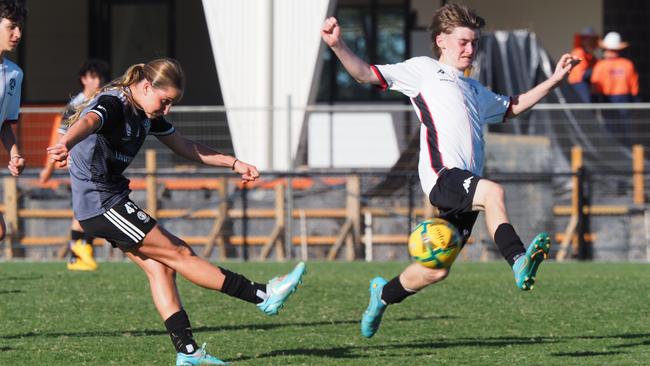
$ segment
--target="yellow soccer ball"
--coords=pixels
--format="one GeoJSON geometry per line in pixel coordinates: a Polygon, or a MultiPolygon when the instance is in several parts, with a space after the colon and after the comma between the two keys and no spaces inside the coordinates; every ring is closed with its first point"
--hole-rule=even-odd
{"type": "Polygon", "coordinates": [[[409,237],[408,247],[409,253],[414,260],[423,265],[429,268],[449,268],[456,258],[462,247],[462,239],[456,227],[444,219],[438,218],[432,218],[419,223],[409,237]]]}

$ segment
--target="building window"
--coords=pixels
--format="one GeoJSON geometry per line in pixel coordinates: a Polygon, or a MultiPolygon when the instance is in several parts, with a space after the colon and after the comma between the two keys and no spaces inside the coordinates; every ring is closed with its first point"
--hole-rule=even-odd
{"type": "Polygon", "coordinates": [[[89,50],[90,56],[107,60],[111,66],[112,78],[121,75],[130,65],[161,57],[175,57],[174,35],[175,31],[174,12],[174,0],[94,0],[89,8],[91,21],[89,50]]]}
{"type": "MultiPolygon", "coordinates": [[[[408,45],[408,22],[409,8],[408,0],[339,0],[336,12],[336,16],[339,22],[344,40],[351,50],[364,60],[371,64],[395,63],[405,60],[409,54],[408,45]]],[[[395,93],[384,93],[369,85],[360,85],[346,72],[331,50],[327,49],[323,54],[323,67],[318,91],[317,102],[328,103],[354,101],[403,100],[403,97],[395,93]]]]}

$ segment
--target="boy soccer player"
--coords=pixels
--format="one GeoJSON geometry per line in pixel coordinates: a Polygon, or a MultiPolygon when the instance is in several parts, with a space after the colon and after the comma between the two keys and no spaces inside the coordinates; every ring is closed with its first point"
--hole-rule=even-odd
{"type": "MultiPolygon", "coordinates": [[[[78,72],[79,82],[82,87],[82,91],[72,98],[62,116],[62,121],[66,121],[71,116],[75,113],[77,107],[92,98],[109,79],[109,66],[105,61],[96,59],[90,59],[85,61],[78,72]]],[[[98,266],[94,258],[93,243],[95,237],[85,234],[78,221],[73,217],[70,229],[70,240],[68,244],[68,248],[70,255],[67,265],[68,270],[77,271],[92,271],[97,270],[98,266]]],[[[55,167],[54,161],[50,159],[40,174],[40,182],[45,184],[51,177],[55,167]]],[[[60,135],[64,135],[68,126],[62,123],[58,131],[60,135]]]]}
{"type": "MultiPolygon", "coordinates": [[[[355,55],[344,43],[337,20],[332,17],[326,19],[321,30],[322,39],[329,46],[352,77],[360,83],[366,83],[401,92],[410,98],[421,123],[420,142],[419,173],[422,188],[432,204],[440,209],[441,216],[457,226],[466,243],[479,211],[484,211],[488,230],[500,251],[513,269],[516,285],[523,290],[532,289],[538,267],[549,251],[550,239],[544,232],[536,236],[527,250],[509,222],[506,211],[504,190],[501,185],[481,177],[484,163],[483,141],[483,124],[503,122],[507,117],[514,117],[531,108],[561,82],[579,61],[566,54],[561,57],[552,76],[524,94],[512,97],[495,94],[475,80],[465,77],[463,73],[471,66],[475,53],[480,30],[486,22],[464,5],[446,4],[434,13],[430,29],[435,59],[427,57],[416,57],[393,65],[370,65],[355,55]]],[[[432,269],[413,262],[398,276],[388,281],[378,277],[370,281],[370,302],[361,322],[361,332],[364,337],[372,337],[378,329],[387,305],[398,303],[418,291],[447,277],[450,269],[432,269]]]]}
{"type": "MultiPolygon", "coordinates": [[[[5,57],[5,53],[14,51],[21,40],[23,27],[26,16],[26,10],[23,5],[12,1],[0,1],[0,73],[2,77],[0,96],[0,139],[9,154],[10,159],[7,166],[12,176],[19,176],[25,167],[25,162],[20,152],[11,124],[17,122],[19,113],[23,72],[17,65],[5,57]]],[[[3,217],[0,214],[0,241],[5,237],[6,229],[3,217]]]]}

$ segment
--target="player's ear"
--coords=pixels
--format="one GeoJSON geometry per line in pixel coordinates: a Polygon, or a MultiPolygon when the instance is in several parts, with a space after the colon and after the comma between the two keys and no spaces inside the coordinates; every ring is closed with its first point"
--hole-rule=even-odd
{"type": "Polygon", "coordinates": [[[150,82],[146,79],[144,79],[142,85],[143,94],[146,95],[147,95],[150,90],[152,86],[150,82]]]}
{"type": "Polygon", "coordinates": [[[446,48],[444,47],[445,45],[444,40],[442,36],[442,34],[438,34],[437,36],[436,34],[435,40],[437,47],[442,50],[442,49],[446,48]]]}

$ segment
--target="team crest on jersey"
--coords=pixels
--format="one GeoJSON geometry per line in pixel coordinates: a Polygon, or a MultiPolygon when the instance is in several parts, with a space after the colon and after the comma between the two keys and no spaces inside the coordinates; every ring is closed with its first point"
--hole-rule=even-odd
{"type": "Polygon", "coordinates": [[[441,81],[454,82],[454,80],[450,78],[449,77],[446,72],[442,69],[439,69],[437,73],[439,74],[439,80],[441,81]]]}
{"type": "Polygon", "coordinates": [[[14,95],[13,93],[14,91],[16,86],[16,82],[15,78],[11,78],[9,82],[9,89],[8,95],[12,96],[14,95]]]}
{"type": "Polygon", "coordinates": [[[137,218],[143,222],[144,223],[146,223],[150,221],[150,217],[144,212],[142,211],[138,211],[137,214],[137,218]]]}
{"type": "Polygon", "coordinates": [[[148,134],[150,130],[151,124],[151,120],[148,118],[143,121],[144,131],[145,129],[145,134],[148,134]]]}

